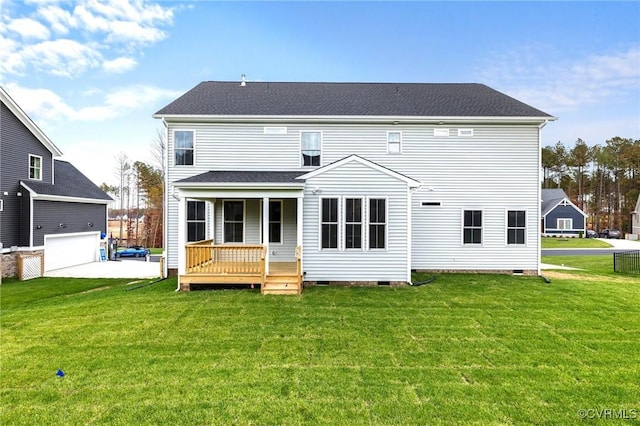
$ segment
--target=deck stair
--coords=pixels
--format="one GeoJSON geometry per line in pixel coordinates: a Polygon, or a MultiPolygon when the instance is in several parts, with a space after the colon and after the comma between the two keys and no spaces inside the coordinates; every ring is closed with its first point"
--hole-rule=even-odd
{"type": "Polygon", "coordinates": [[[291,295],[300,294],[302,289],[297,275],[267,275],[261,289],[262,294],[276,294],[285,295],[289,294],[291,295]]]}

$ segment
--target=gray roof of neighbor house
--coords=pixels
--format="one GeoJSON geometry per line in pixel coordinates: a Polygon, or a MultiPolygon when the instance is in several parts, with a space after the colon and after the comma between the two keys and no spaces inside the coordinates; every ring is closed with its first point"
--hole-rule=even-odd
{"type": "Polygon", "coordinates": [[[28,180],[21,183],[35,192],[40,195],[47,195],[78,198],[112,201],[112,198],[103,191],[71,164],[65,161],[59,160],[55,160],[54,167],[54,184],[50,184],[38,181],[28,180]]]}
{"type": "Polygon", "coordinates": [[[451,84],[413,83],[345,83],[313,82],[247,82],[244,86],[237,82],[206,81],[199,84],[174,101],[157,112],[154,116],[189,115],[278,116],[362,116],[433,117],[529,117],[553,119],[550,115],[482,84],[468,83],[451,84]]]}
{"type": "Polygon", "coordinates": [[[564,199],[568,198],[565,192],[559,188],[554,189],[542,189],[541,193],[542,201],[541,209],[543,217],[551,210],[560,202],[564,199]]]}
{"type": "Polygon", "coordinates": [[[271,183],[276,184],[296,184],[303,185],[305,180],[295,179],[303,175],[305,171],[213,171],[209,171],[204,173],[180,180],[175,183],[232,183],[241,183],[246,184],[250,183],[267,184],[271,183]]]}

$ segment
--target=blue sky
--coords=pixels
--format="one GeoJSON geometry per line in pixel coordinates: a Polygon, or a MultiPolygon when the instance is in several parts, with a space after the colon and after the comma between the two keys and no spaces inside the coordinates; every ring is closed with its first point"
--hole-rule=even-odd
{"type": "Polygon", "coordinates": [[[578,137],[594,145],[614,136],[640,139],[640,2],[266,2],[107,0],[0,0],[0,83],[77,168],[97,183],[116,183],[114,157],[124,151],[131,160],[153,161],[148,149],[161,125],[151,114],[203,80],[238,80],[243,72],[249,81],[462,82],[481,82],[560,118],[543,129],[543,146],[560,141],[571,146],[578,137]]]}

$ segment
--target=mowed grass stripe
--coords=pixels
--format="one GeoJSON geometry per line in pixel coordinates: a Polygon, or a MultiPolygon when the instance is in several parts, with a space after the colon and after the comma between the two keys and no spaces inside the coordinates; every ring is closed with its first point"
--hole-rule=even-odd
{"type": "Polygon", "coordinates": [[[3,283],[0,288],[2,373],[0,377],[1,424],[460,424],[579,424],[578,410],[593,408],[640,408],[640,374],[638,367],[640,316],[640,286],[634,280],[611,284],[604,274],[588,282],[576,274],[545,285],[539,278],[481,275],[443,275],[430,285],[414,288],[306,288],[300,297],[261,296],[258,291],[218,291],[175,293],[174,279],[132,291],[125,291],[130,280],[54,280],[3,283]],[[67,374],[62,378],[54,376],[59,367],[67,374]]]}

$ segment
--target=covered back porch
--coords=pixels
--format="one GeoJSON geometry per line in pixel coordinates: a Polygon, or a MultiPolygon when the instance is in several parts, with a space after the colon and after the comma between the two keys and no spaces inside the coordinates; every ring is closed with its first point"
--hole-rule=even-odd
{"type": "Polygon", "coordinates": [[[303,181],[294,180],[299,173],[285,172],[263,172],[252,179],[263,179],[264,182],[246,182],[248,172],[210,172],[190,179],[176,182],[179,196],[179,218],[178,240],[182,242],[178,255],[179,290],[189,291],[192,285],[229,285],[234,284],[259,285],[263,294],[299,294],[302,289],[302,245],[303,181]],[[204,178],[210,182],[193,182],[194,178],[204,178]]]}

